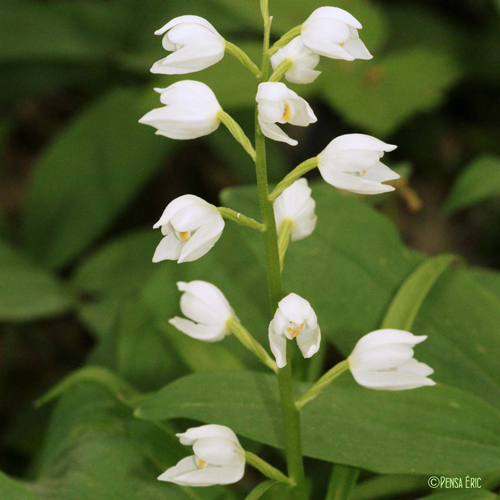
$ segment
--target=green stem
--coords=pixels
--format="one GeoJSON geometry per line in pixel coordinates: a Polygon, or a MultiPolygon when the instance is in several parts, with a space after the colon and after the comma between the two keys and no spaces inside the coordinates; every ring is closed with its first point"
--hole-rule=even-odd
{"type": "Polygon", "coordinates": [[[286,73],[293,65],[293,61],[289,59],[284,59],[278,66],[274,71],[269,79],[269,82],[279,82],[286,73]]]}
{"type": "Polygon", "coordinates": [[[332,469],[328,491],[325,500],[349,500],[351,497],[355,487],[361,469],[340,464],[335,464],[332,469]]]}
{"type": "MultiPolygon", "coordinates": [[[[258,194],[262,219],[266,229],[263,234],[266,260],[267,274],[271,311],[274,314],[283,295],[277,233],[273,205],[269,198],[266,157],[266,147],[265,138],[259,126],[257,108],[255,121],[256,133],[255,143],[256,147],[256,171],[258,194]]],[[[293,489],[293,499],[298,500],[303,500],[307,498],[301,446],[300,427],[300,416],[295,407],[292,374],[292,361],[291,357],[292,349],[287,349],[287,365],[278,371],[278,381],[282,410],[287,463],[289,477],[297,485],[293,489]]],[[[269,43],[271,23],[272,19],[267,14],[267,0],[261,0],[261,6],[265,25],[261,76],[259,83],[266,80],[269,68],[269,43]]]]}
{"type": "Polygon", "coordinates": [[[277,374],[278,371],[277,365],[264,348],[248,331],[245,327],[234,318],[229,318],[226,323],[226,326],[245,347],[249,350],[264,364],[277,374]]]}
{"type": "Polygon", "coordinates": [[[261,472],[265,476],[273,480],[293,486],[294,485],[293,481],[280,471],[262,459],[258,456],[250,452],[245,451],[245,457],[247,463],[261,472]]]}
{"type": "Polygon", "coordinates": [[[272,55],[278,51],[278,50],[286,45],[295,38],[300,35],[302,29],[302,25],[300,25],[295,27],[282,36],[272,47],[269,51],[269,55],[272,55]]]}
{"type": "Polygon", "coordinates": [[[273,201],[287,188],[300,178],[306,173],[312,170],[318,166],[318,157],[313,157],[301,163],[297,167],[284,177],[284,179],[278,183],[278,184],[274,189],[269,196],[269,200],[273,201]]]}
{"type": "Polygon", "coordinates": [[[252,159],[255,161],[255,151],[250,141],[238,123],[227,113],[221,109],[217,114],[217,118],[226,126],[237,142],[239,142],[252,159]]]}
{"type": "Polygon", "coordinates": [[[242,65],[248,69],[258,78],[260,77],[260,71],[258,67],[250,58],[244,51],[234,44],[225,40],[226,51],[238,60],[242,65]]]}
{"type": "Polygon", "coordinates": [[[229,208],[223,207],[218,207],[219,212],[224,219],[230,220],[239,224],[262,232],[265,230],[265,226],[251,218],[248,217],[229,208]]]}
{"type": "Polygon", "coordinates": [[[296,408],[300,411],[307,403],[314,399],[334,380],[344,372],[349,369],[349,360],[344,360],[336,365],[325,374],[307,391],[303,395],[295,404],[296,408]]]}
{"type": "Polygon", "coordinates": [[[278,244],[280,259],[280,266],[281,272],[283,269],[285,256],[290,241],[290,237],[293,226],[293,221],[288,218],[283,220],[280,230],[278,240],[278,244]]]}

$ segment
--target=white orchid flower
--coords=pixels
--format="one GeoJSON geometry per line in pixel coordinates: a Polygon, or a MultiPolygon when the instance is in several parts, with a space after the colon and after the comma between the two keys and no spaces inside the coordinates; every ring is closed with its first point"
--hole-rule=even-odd
{"type": "Polygon", "coordinates": [[[204,425],[204,426],[188,429],[185,433],[177,434],[180,439],[181,444],[193,447],[194,455],[185,458],[159,476],[157,480],[175,483],[182,486],[203,487],[215,485],[226,485],[236,483],[243,477],[245,470],[245,452],[241,446],[237,437],[233,431],[227,427],[219,425],[204,425]]]}
{"type": "Polygon", "coordinates": [[[426,340],[427,336],[416,336],[406,331],[390,329],[384,329],[369,333],[360,339],[348,359],[351,372],[357,383],[369,389],[384,390],[403,390],[435,385],[435,382],[428,378],[434,371],[429,366],[414,359],[413,347],[426,340]]]}
{"type": "Polygon", "coordinates": [[[208,135],[216,130],[220,124],[218,114],[222,109],[215,95],[208,86],[200,82],[187,80],[178,82],[164,89],[155,89],[160,95],[160,99],[164,107],[154,109],[141,118],[138,122],[157,128],[157,134],[173,139],[182,140],[193,139],[208,135]]]}
{"type": "Polygon", "coordinates": [[[288,89],[286,85],[280,82],[264,82],[259,85],[256,100],[258,104],[258,118],[261,129],[264,135],[269,138],[280,142],[284,142],[290,145],[298,145],[297,141],[292,139],[275,124],[278,123],[282,124],[287,123],[298,126],[305,127],[317,121],[317,119],[308,103],[294,92],[288,89]]]}
{"type": "Polygon", "coordinates": [[[231,333],[226,324],[230,318],[238,319],[223,293],[213,284],[203,281],[193,281],[188,283],[182,282],[177,283],[178,288],[183,294],[180,301],[181,312],[189,319],[177,317],[170,319],[169,323],[182,332],[193,338],[207,342],[214,342],[222,340],[225,336],[231,333]]]}
{"type": "Polygon", "coordinates": [[[215,206],[194,195],[183,195],[169,203],[159,220],[153,227],[160,228],[164,237],[159,244],[153,257],[153,262],[159,262],[165,260],[175,260],[179,263],[190,262],[198,259],[205,255],[215,244],[222,234],[225,224],[224,220],[215,206]]]}
{"type": "Polygon", "coordinates": [[[369,52],[364,44],[359,37],[358,31],[362,26],[351,14],[340,8],[326,6],[318,8],[314,11],[302,26],[301,33],[301,42],[313,52],[322,56],[334,59],[340,59],[351,61],[358,59],[370,60],[372,56],[369,52]]]}
{"type": "Polygon", "coordinates": [[[311,195],[311,190],[306,179],[304,178],[298,180],[284,191],[274,202],[275,217],[278,234],[284,221],[288,219],[292,224],[290,236],[292,241],[297,241],[305,238],[312,234],[316,226],[317,218],[315,214],[315,202],[311,195]]]}
{"type": "Polygon", "coordinates": [[[314,69],[318,64],[320,60],[320,56],[309,49],[303,44],[299,35],[271,57],[271,63],[274,70],[284,61],[289,60],[292,64],[285,74],[285,79],[290,82],[300,84],[305,84],[312,83],[322,73],[314,69]]]}
{"type": "Polygon", "coordinates": [[[216,64],[224,57],[225,49],[225,40],[209,22],[202,17],[191,15],[184,15],[174,19],[155,32],[155,35],[163,35],[163,47],[172,54],[154,64],[151,69],[151,73],[173,75],[190,73],[202,70],[216,64]]]}
{"type": "Polygon", "coordinates": [[[319,350],[321,339],[321,335],[320,328],[317,322],[317,317],[309,302],[294,293],[293,292],[280,301],[279,306],[272,321],[269,326],[269,336],[270,346],[279,368],[283,368],[287,364],[286,349],[287,339],[290,340],[296,339],[299,347],[302,353],[305,358],[310,358],[319,350]]]}
{"type": "Polygon", "coordinates": [[[387,144],[369,135],[359,134],[346,134],[333,140],[318,157],[318,167],[324,180],[335,187],[360,194],[378,194],[393,191],[393,186],[381,184],[386,181],[398,179],[399,175],[383,164],[380,160],[386,152],[394,151],[398,146],[387,144]]]}

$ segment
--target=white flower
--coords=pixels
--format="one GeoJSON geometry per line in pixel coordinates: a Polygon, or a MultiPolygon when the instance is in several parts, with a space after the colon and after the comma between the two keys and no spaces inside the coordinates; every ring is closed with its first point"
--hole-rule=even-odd
{"type": "Polygon", "coordinates": [[[417,336],[405,331],[390,329],[385,329],[369,333],[359,340],[349,358],[350,369],[356,381],[361,385],[367,388],[379,390],[403,390],[435,385],[435,382],[428,378],[434,371],[428,365],[419,362],[413,358],[414,353],[413,347],[425,340],[428,336],[417,336]]]}
{"type": "Polygon", "coordinates": [[[166,260],[176,260],[180,263],[193,261],[202,257],[213,247],[220,237],[223,231],[225,223],[217,208],[198,197],[193,195],[183,195],[169,203],[159,220],[153,227],[160,228],[164,237],[156,249],[153,259],[154,263],[166,260]]]}
{"type": "Polygon", "coordinates": [[[162,44],[165,49],[173,53],[155,63],[151,69],[152,73],[172,75],[177,74],[185,74],[202,70],[216,64],[224,57],[225,49],[225,40],[207,20],[198,16],[186,15],[174,19],[155,32],[156,35],[164,35],[162,44]]]}
{"type": "Polygon", "coordinates": [[[233,431],[227,427],[219,425],[204,425],[204,426],[188,429],[185,433],[177,434],[180,439],[181,444],[193,447],[194,455],[185,458],[159,476],[157,480],[171,482],[183,486],[192,486],[197,487],[232,484],[237,482],[243,477],[245,469],[245,452],[241,446],[237,437],[233,431]]]}
{"type": "Polygon", "coordinates": [[[271,57],[271,63],[274,70],[285,60],[290,60],[293,64],[285,74],[286,80],[293,83],[302,84],[312,83],[322,72],[314,70],[320,60],[320,56],[307,48],[302,42],[300,37],[296,37],[284,47],[271,57]]]}
{"type": "Polygon", "coordinates": [[[371,136],[360,134],[346,134],[333,140],[318,157],[318,167],[324,180],[335,187],[360,194],[378,194],[393,191],[394,187],[382,184],[386,181],[398,179],[400,176],[382,163],[380,161],[385,152],[393,151],[397,146],[387,144],[371,136]]]}
{"type": "Polygon", "coordinates": [[[367,60],[373,58],[359,37],[358,30],[363,27],[353,16],[344,10],[339,8],[326,6],[316,9],[310,16],[302,26],[301,35],[302,43],[312,51],[317,54],[334,59],[343,59],[348,61],[352,61],[356,59],[363,59],[367,60]]]}
{"type": "Polygon", "coordinates": [[[286,345],[287,339],[291,340],[296,339],[299,347],[302,353],[305,358],[310,358],[319,350],[321,339],[321,334],[316,315],[308,301],[293,293],[280,301],[279,306],[272,321],[269,326],[269,336],[270,346],[279,368],[283,368],[287,364],[286,353],[286,345]]]}
{"type": "Polygon", "coordinates": [[[225,336],[231,334],[230,330],[226,326],[226,322],[231,318],[237,319],[236,315],[222,292],[215,285],[202,281],[193,281],[188,283],[182,282],[177,283],[178,289],[183,293],[180,303],[181,311],[188,319],[177,317],[171,318],[168,322],[185,334],[193,338],[207,342],[214,342],[222,340],[225,336]]]}
{"type": "Polygon", "coordinates": [[[260,126],[263,133],[268,138],[293,145],[298,145],[297,141],[292,139],[277,126],[276,123],[284,124],[285,123],[304,127],[317,121],[317,119],[308,103],[294,92],[287,88],[285,84],[278,82],[266,82],[259,85],[256,100],[258,104],[258,117],[260,126]]]}
{"type": "Polygon", "coordinates": [[[286,219],[292,220],[291,241],[297,241],[307,237],[314,231],[317,220],[315,213],[315,202],[311,195],[311,190],[306,179],[303,178],[298,180],[284,191],[274,202],[275,218],[278,231],[280,231],[283,221],[286,219]]]}
{"type": "Polygon", "coordinates": [[[162,135],[172,139],[185,140],[205,136],[215,131],[220,125],[218,114],[222,109],[211,89],[206,85],[200,82],[186,80],[175,83],[164,89],[155,89],[160,94],[160,100],[165,107],[153,109],[138,121],[141,123],[155,127],[158,135],[162,135]]]}

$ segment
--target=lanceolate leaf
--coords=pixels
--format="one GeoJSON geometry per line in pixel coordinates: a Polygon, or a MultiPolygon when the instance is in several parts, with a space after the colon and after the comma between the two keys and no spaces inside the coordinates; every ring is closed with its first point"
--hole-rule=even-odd
{"type": "MultiPolygon", "coordinates": [[[[497,469],[500,458],[500,412],[478,398],[460,390],[442,385],[419,390],[398,392],[371,391],[358,386],[347,374],[337,380],[321,395],[303,409],[302,429],[304,454],[311,457],[358,467],[381,473],[444,474],[469,473],[473,471],[485,473],[497,469]]],[[[189,375],[169,385],[141,405],[135,412],[141,418],[155,420],[183,417],[226,425],[242,435],[273,446],[282,447],[282,424],[277,385],[274,377],[253,372],[231,372],[222,371],[189,375]]]]}

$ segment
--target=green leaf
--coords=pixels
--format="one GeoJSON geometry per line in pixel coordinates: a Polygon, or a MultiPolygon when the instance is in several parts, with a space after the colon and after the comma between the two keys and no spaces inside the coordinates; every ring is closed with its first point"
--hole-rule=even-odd
{"type": "Polygon", "coordinates": [[[269,480],[260,484],[255,488],[252,491],[246,498],[245,500],[257,500],[261,498],[266,492],[274,486],[278,484],[278,482],[273,480],[269,480]]]}
{"type": "Polygon", "coordinates": [[[445,213],[450,214],[475,205],[493,198],[500,198],[500,158],[492,155],[485,155],[475,160],[467,166],[459,176],[448,197],[444,206],[445,213]]]}
{"type": "Polygon", "coordinates": [[[389,498],[403,498],[410,494],[414,494],[417,492],[424,492],[429,490],[428,481],[428,476],[402,475],[385,475],[369,478],[357,485],[351,500],[385,500],[389,498]]]}
{"type": "Polygon", "coordinates": [[[21,483],[10,478],[2,472],[0,472],[0,493],[2,500],[38,500],[38,497],[33,494],[24,487],[21,483]]]}
{"type": "Polygon", "coordinates": [[[116,90],[92,105],[65,130],[47,150],[38,164],[30,186],[22,227],[24,245],[36,258],[49,267],[60,268],[68,264],[103,233],[139,191],[160,165],[173,143],[154,135],[150,129],[136,122],[146,110],[142,92],[127,90],[116,90]]]}
{"type": "Polygon", "coordinates": [[[104,388],[116,397],[120,401],[127,404],[139,395],[138,391],[131,386],[124,380],[109,370],[99,367],[85,367],[74,372],[53,388],[45,395],[36,401],[36,406],[41,406],[52,401],[82,382],[92,382],[104,388]]]}
{"type": "Polygon", "coordinates": [[[489,491],[480,490],[470,491],[465,491],[451,491],[432,494],[432,495],[420,498],[419,500],[498,500],[498,495],[489,491]]]}
{"type": "Polygon", "coordinates": [[[454,60],[445,52],[434,49],[417,48],[413,49],[403,49],[381,58],[368,62],[364,61],[351,63],[341,62],[328,67],[321,79],[323,93],[325,97],[343,116],[348,122],[365,128],[374,134],[384,136],[396,130],[407,120],[417,114],[429,111],[441,104],[447,91],[456,83],[460,76],[460,72],[454,60]]]}
{"type": "Polygon", "coordinates": [[[386,314],[381,327],[383,329],[390,328],[411,331],[413,324],[424,301],[430,291],[443,272],[445,272],[456,259],[454,255],[442,255],[428,260],[418,267],[404,283],[395,296],[386,314]]]}
{"type": "Polygon", "coordinates": [[[54,316],[68,311],[72,307],[72,302],[67,292],[54,276],[44,269],[32,262],[19,251],[4,242],[0,242],[0,320],[7,321],[27,321],[54,316]]]}
{"type": "MultiPolygon", "coordinates": [[[[500,412],[480,399],[455,388],[439,385],[430,389],[396,392],[366,390],[344,375],[325,390],[323,394],[304,408],[302,412],[303,449],[306,456],[362,468],[381,473],[443,474],[470,473],[484,473],[497,469],[500,456],[500,412]]],[[[144,402],[135,412],[138,417],[151,420],[185,417],[228,426],[241,435],[275,447],[283,447],[281,415],[277,384],[274,377],[253,372],[241,371],[230,373],[222,371],[194,374],[177,380],[144,402]]],[[[308,386],[301,384],[301,391],[308,386]]]]}

